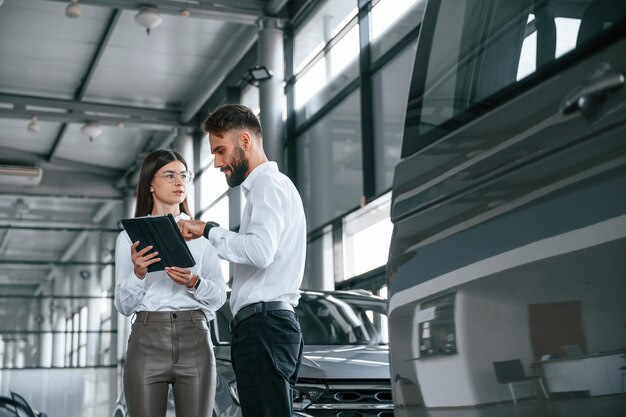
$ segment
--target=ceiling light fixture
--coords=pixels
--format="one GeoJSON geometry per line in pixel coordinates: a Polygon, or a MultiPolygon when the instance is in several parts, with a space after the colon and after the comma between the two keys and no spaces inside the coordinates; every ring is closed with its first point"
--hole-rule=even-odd
{"type": "Polygon", "coordinates": [[[259,87],[259,82],[262,81],[267,80],[272,78],[272,74],[270,70],[268,70],[266,66],[256,65],[248,70],[244,75],[243,78],[245,81],[254,86],[259,87]]]}
{"type": "Polygon", "coordinates": [[[249,73],[251,77],[254,81],[260,81],[267,80],[272,78],[272,74],[270,70],[268,70],[266,66],[256,65],[248,70],[249,73]]]}
{"type": "Polygon", "coordinates": [[[16,213],[21,214],[27,214],[29,211],[29,207],[27,203],[22,198],[18,198],[13,204],[14,210],[15,208],[16,213]]]}
{"type": "Polygon", "coordinates": [[[145,7],[139,12],[135,15],[135,20],[137,24],[146,28],[146,32],[149,36],[151,29],[157,27],[161,23],[162,19],[154,7],[145,7]]]}
{"type": "Polygon", "coordinates": [[[91,143],[95,137],[96,138],[101,135],[102,131],[101,127],[98,123],[94,121],[90,121],[82,126],[81,128],[81,132],[89,137],[91,143]]]}
{"type": "Polygon", "coordinates": [[[67,6],[66,11],[66,16],[70,18],[79,18],[81,15],[81,11],[78,5],[77,4],[77,0],[71,0],[69,5],[67,6]]]}
{"type": "Polygon", "coordinates": [[[29,132],[31,132],[36,133],[40,131],[40,128],[38,124],[37,118],[33,116],[31,119],[31,122],[29,123],[27,128],[29,132]]]}

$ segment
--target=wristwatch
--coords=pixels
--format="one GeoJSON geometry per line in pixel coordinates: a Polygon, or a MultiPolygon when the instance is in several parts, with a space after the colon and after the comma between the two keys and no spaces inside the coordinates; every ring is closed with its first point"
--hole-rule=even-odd
{"type": "Polygon", "coordinates": [[[209,233],[211,229],[211,228],[220,226],[217,222],[211,221],[207,221],[209,222],[206,222],[203,232],[203,236],[208,239],[209,237],[209,233]]]}
{"type": "Polygon", "coordinates": [[[198,276],[196,281],[193,287],[189,288],[187,288],[188,291],[193,294],[193,293],[197,292],[195,291],[199,288],[201,281],[201,280],[200,276],[198,276]]]}

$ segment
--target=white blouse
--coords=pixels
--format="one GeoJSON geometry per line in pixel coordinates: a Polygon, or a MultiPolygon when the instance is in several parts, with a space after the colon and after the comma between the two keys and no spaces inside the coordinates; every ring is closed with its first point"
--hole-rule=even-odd
{"type": "MultiPolygon", "coordinates": [[[[130,253],[131,241],[126,231],[121,231],[117,239],[115,256],[116,264],[116,282],[114,303],[117,310],[126,317],[138,311],[172,311],[201,309],[209,321],[215,317],[215,311],[223,305],[226,299],[226,287],[216,249],[205,239],[195,239],[186,243],[197,264],[190,269],[202,279],[199,287],[193,292],[188,291],[187,287],[176,283],[163,271],[148,272],[143,280],[136,277],[130,253]]],[[[174,219],[189,219],[188,215],[182,214],[174,219]]]]}

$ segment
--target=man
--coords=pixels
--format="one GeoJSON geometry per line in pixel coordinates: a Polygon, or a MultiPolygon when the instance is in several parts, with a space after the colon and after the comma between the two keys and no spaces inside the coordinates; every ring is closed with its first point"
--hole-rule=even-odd
{"type": "Polygon", "coordinates": [[[243,416],[292,417],[291,387],[295,383],[301,361],[303,344],[299,321],[293,310],[299,299],[299,289],[303,275],[306,247],[306,223],[301,199],[295,187],[288,177],[280,173],[275,162],[268,161],[262,146],[262,132],[259,120],[248,108],[238,105],[227,105],[218,109],[203,122],[203,130],[208,133],[211,150],[215,157],[214,166],[224,172],[229,187],[241,185],[246,201],[239,232],[235,233],[220,227],[216,223],[182,219],[178,224],[185,239],[205,237],[214,245],[220,257],[235,264],[230,303],[234,318],[231,324],[232,339],[231,354],[243,416]]]}

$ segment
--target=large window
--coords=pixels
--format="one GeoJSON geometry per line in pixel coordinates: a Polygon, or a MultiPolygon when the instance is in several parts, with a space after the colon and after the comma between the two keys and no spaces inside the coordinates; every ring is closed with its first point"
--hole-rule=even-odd
{"type": "MultiPolygon", "coordinates": [[[[200,147],[200,164],[201,170],[195,181],[196,186],[199,190],[200,212],[199,220],[206,221],[217,221],[223,228],[230,229],[229,194],[230,192],[223,173],[214,167],[214,158],[211,152],[208,138],[204,137],[201,142],[200,147]]],[[[229,264],[226,260],[221,260],[222,273],[225,280],[228,281],[230,276],[229,269],[229,264]]]]}
{"type": "Polygon", "coordinates": [[[400,160],[404,119],[406,111],[408,94],[410,85],[411,70],[415,55],[416,43],[413,43],[374,75],[372,80],[373,90],[373,95],[375,154],[376,192],[380,193],[390,188],[392,184],[395,166],[400,160]]]}
{"type": "Polygon", "coordinates": [[[416,29],[421,21],[426,0],[405,0],[401,1],[393,0],[380,0],[372,7],[371,14],[370,39],[372,43],[372,59],[375,60],[379,58],[386,52],[393,47],[396,43],[410,32],[416,29]]]}
{"type": "Polygon", "coordinates": [[[362,274],[385,264],[387,260],[393,226],[389,218],[390,201],[391,195],[388,193],[365,207],[344,217],[343,222],[344,274],[346,279],[362,274]]]}
{"type": "Polygon", "coordinates": [[[305,269],[303,282],[300,288],[307,289],[334,289],[334,258],[332,234],[332,227],[329,225],[324,228],[321,236],[314,239],[307,244],[307,252],[305,269]]]}
{"type": "Polygon", "coordinates": [[[316,112],[351,81],[358,77],[359,35],[357,19],[356,1],[327,2],[313,15],[303,27],[296,32],[294,43],[295,72],[298,79],[295,84],[295,95],[296,121],[299,125],[316,112]]]}
{"type": "Polygon", "coordinates": [[[339,105],[297,139],[298,188],[302,197],[307,217],[308,229],[312,230],[358,206],[360,202],[363,188],[360,106],[360,94],[358,90],[349,96],[339,105]]]}
{"type": "Polygon", "coordinates": [[[350,19],[357,15],[357,0],[343,0],[341,1],[326,1],[319,8],[307,21],[302,27],[298,28],[295,34],[294,61],[295,72],[297,73],[319,53],[330,40],[337,35],[350,19]]]}
{"type": "Polygon", "coordinates": [[[374,0],[367,2],[347,0],[343,1],[321,1],[314,4],[293,32],[293,58],[294,78],[288,81],[288,90],[292,88],[294,100],[288,114],[296,130],[288,145],[295,147],[295,169],[297,186],[304,203],[310,233],[304,284],[327,285],[329,281],[340,287],[355,288],[361,283],[378,289],[384,279],[375,271],[386,263],[391,227],[388,210],[379,208],[386,196],[343,220],[339,219],[372,199],[383,195],[391,186],[395,167],[400,158],[404,119],[418,31],[425,5],[425,0],[374,0]],[[371,50],[371,60],[361,60],[360,52],[371,50]],[[371,154],[375,163],[364,166],[362,161],[371,154]],[[363,32],[362,23],[370,27],[369,35],[363,32]],[[371,96],[372,103],[364,103],[362,98],[371,96]],[[358,14],[359,3],[364,13],[358,14]]]}

